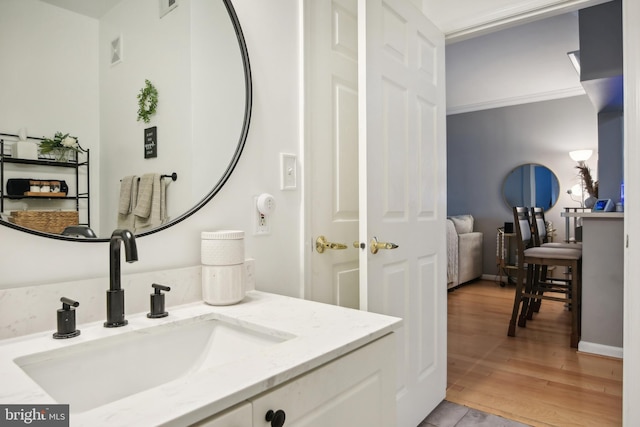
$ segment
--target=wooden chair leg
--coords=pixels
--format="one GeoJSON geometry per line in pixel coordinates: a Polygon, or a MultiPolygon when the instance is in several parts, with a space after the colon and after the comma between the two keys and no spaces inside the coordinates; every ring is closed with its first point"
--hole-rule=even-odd
{"type": "MultiPolygon", "coordinates": [[[[546,282],[547,280],[548,267],[546,265],[541,267],[541,271],[540,273],[539,280],[542,282],[546,282]]],[[[535,302],[533,307],[533,311],[537,313],[540,309],[542,299],[538,298],[535,302]]],[[[539,291],[540,295],[542,295],[544,291],[539,291]]],[[[528,319],[531,320],[531,318],[528,319]]]]}
{"type": "Polygon", "coordinates": [[[522,269],[518,269],[516,285],[512,314],[509,325],[508,332],[508,336],[515,337],[517,318],[520,306],[522,300],[522,296],[524,281],[524,273],[522,269]]]}
{"type": "Polygon", "coordinates": [[[518,322],[518,326],[522,327],[526,327],[527,315],[530,305],[533,301],[530,296],[526,296],[532,294],[533,290],[536,269],[536,265],[529,264],[527,270],[527,275],[524,296],[522,296],[522,310],[518,322]]]}
{"type": "Polygon", "coordinates": [[[526,312],[526,320],[533,320],[533,313],[539,311],[535,309],[539,306],[540,298],[534,298],[533,296],[543,295],[539,287],[539,278],[541,273],[539,265],[533,265],[529,267],[533,269],[530,279],[528,275],[528,280],[531,284],[527,292],[529,292],[532,296],[529,303],[528,308],[526,312]]]}

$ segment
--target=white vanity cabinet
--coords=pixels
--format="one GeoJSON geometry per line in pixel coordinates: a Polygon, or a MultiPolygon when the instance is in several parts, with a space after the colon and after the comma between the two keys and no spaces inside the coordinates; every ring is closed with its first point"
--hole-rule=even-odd
{"type": "Polygon", "coordinates": [[[309,427],[321,426],[384,427],[395,425],[396,421],[395,392],[395,338],[393,334],[389,334],[363,347],[250,399],[245,403],[193,425],[199,427],[269,427],[273,424],[265,419],[267,411],[283,411],[285,415],[284,427],[302,426],[309,427]]]}
{"type": "MultiPolygon", "coordinates": [[[[127,342],[139,343],[140,337],[150,337],[152,343],[163,348],[163,357],[144,361],[145,369],[151,372],[165,368],[166,360],[174,360],[174,366],[179,363],[180,352],[174,353],[169,350],[182,345],[189,337],[189,351],[198,352],[192,364],[183,364],[186,374],[162,379],[159,384],[149,384],[146,375],[120,377],[118,391],[126,385],[129,395],[115,397],[101,393],[106,400],[87,410],[70,412],[71,427],[133,426],[198,427],[271,427],[279,424],[266,421],[265,416],[270,410],[285,417],[284,426],[388,427],[396,424],[396,330],[402,325],[402,319],[389,316],[251,290],[242,303],[228,306],[212,306],[199,302],[171,308],[170,315],[160,319],[148,319],[146,311],[128,316],[129,324],[122,328],[104,328],[102,321],[81,325],[82,334],[72,340],[53,340],[50,331],[0,341],[0,404],[27,404],[60,403],[18,365],[15,360],[41,360],[46,353],[48,368],[56,360],[83,360],[89,352],[108,351],[119,353],[127,342]]],[[[86,390],[88,386],[72,375],[63,385],[74,390],[86,390]]],[[[84,395],[80,393],[62,399],[78,405],[84,395]]],[[[57,381],[52,390],[59,391],[57,381]]]]}
{"type": "Polygon", "coordinates": [[[244,402],[213,416],[199,422],[192,424],[191,427],[251,427],[252,409],[250,402],[244,402]]]}
{"type": "Polygon", "coordinates": [[[395,425],[396,421],[395,400],[395,337],[390,334],[374,342],[278,387],[252,399],[253,411],[253,427],[266,427],[271,425],[265,419],[265,414],[270,410],[274,411],[281,410],[286,414],[285,427],[298,426],[313,427],[317,426],[384,427],[395,425]]]}

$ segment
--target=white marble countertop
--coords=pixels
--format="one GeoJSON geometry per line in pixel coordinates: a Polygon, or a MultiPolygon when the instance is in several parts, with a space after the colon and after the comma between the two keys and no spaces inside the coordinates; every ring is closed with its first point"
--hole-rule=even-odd
{"type": "Polygon", "coordinates": [[[199,371],[162,385],[84,412],[70,414],[71,426],[175,426],[186,425],[216,413],[291,379],[392,332],[401,325],[401,319],[252,290],[241,303],[229,306],[210,306],[202,302],[187,304],[170,310],[169,316],[161,319],[148,319],[145,313],[127,316],[129,324],[119,328],[104,328],[101,321],[79,326],[82,334],[72,339],[54,340],[50,331],[0,341],[0,404],[45,404],[58,403],[43,390],[14,363],[14,359],[21,356],[75,345],[184,318],[213,313],[216,317],[229,323],[259,325],[294,337],[276,345],[264,348],[255,354],[235,360],[219,367],[199,371]]]}

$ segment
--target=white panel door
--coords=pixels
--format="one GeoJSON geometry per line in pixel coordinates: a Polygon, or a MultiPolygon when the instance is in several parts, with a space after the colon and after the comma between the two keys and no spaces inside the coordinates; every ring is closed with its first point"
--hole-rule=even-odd
{"type": "Polygon", "coordinates": [[[306,109],[307,146],[310,172],[309,189],[310,198],[309,215],[311,228],[310,280],[305,297],[312,300],[358,309],[359,274],[358,250],[353,247],[353,242],[358,240],[358,224],[359,218],[358,195],[357,40],[357,0],[305,0],[305,47],[306,109]],[[315,250],[316,240],[323,235],[328,242],[345,244],[345,249],[326,249],[323,253],[315,250]]]}
{"type": "Polygon", "coordinates": [[[360,300],[362,309],[402,317],[404,321],[397,344],[398,381],[397,385],[398,427],[415,427],[446,395],[446,248],[445,235],[446,201],[445,84],[444,79],[444,35],[407,0],[358,0],[359,33],[360,212],[360,237],[367,245],[360,258],[360,300]],[[399,248],[372,254],[370,240],[376,236],[379,241],[396,243],[399,248]]]}

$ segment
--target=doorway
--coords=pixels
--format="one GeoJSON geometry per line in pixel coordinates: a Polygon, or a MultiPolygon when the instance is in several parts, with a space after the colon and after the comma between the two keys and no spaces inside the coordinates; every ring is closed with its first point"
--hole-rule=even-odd
{"type": "MultiPolygon", "coordinates": [[[[635,118],[640,116],[640,86],[637,81],[640,74],[640,44],[636,42],[640,39],[640,28],[634,24],[640,20],[640,3],[624,1],[623,6],[625,49],[625,141],[640,140],[640,126],[635,118]]],[[[635,325],[640,324],[640,312],[631,308],[640,300],[640,290],[628,285],[628,277],[640,277],[640,265],[628,262],[629,259],[640,259],[640,252],[637,245],[625,245],[625,356],[626,360],[638,360],[640,356],[640,340],[635,325]]],[[[480,34],[488,28],[511,24],[515,21],[531,19],[533,15],[542,16],[553,14],[553,10],[563,6],[549,6],[540,4],[541,8],[528,13],[524,11],[521,15],[513,17],[503,10],[496,14],[498,19],[485,21],[463,29],[463,21],[456,21],[459,25],[449,35],[464,37],[469,34],[480,34]]],[[[625,149],[626,215],[631,216],[640,209],[637,186],[632,183],[640,182],[640,170],[633,160],[639,158],[637,145],[625,143],[625,149]]],[[[632,387],[634,378],[640,378],[640,365],[628,363],[625,367],[625,375],[624,390],[625,402],[637,402],[638,391],[632,387]]],[[[640,419],[640,407],[633,408],[630,403],[625,403],[624,418],[625,424],[630,424],[640,419]]],[[[637,234],[636,230],[638,225],[629,221],[625,221],[626,238],[637,234]]],[[[599,3],[599,1],[586,1],[572,2],[568,7],[574,7],[578,4],[586,5],[599,3]]],[[[305,283],[308,283],[310,271],[308,264],[308,256],[305,256],[305,283]]],[[[313,209],[311,198],[305,204],[303,213],[313,209]]],[[[303,247],[307,248],[311,242],[306,238],[303,247]]]]}
{"type": "MultiPolygon", "coordinates": [[[[553,155],[560,156],[565,156],[565,163],[569,163],[568,150],[565,151],[564,147],[559,146],[561,147],[557,150],[558,152],[553,154],[553,155]]],[[[495,236],[495,233],[496,223],[494,223],[489,227],[485,229],[489,231],[487,232],[489,233],[493,232],[493,234],[489,234],[490,238],[486,239],[491,243],[495,243],[492,241],[495,239],[491,239],[491,236],[495,236]]],[[[495,202],[496,205],[499,205],[500,210],[507,212],[504,208],[504,203],[501,199],[500,201],[499,196],[495,198],[497,199],[496,200],[492,200],[491,203],[495,202]]],[[[595,123],[596,117],[595,109],[593,109],[589,102],[587,105],[590,108],[586,112],[592,115],[595,123]]],[[[527,150],[530,148],[536,148],[534,147],[522,147],[517,146],[518,151],[520,149],[527,150]]],[[[504,329],[504,325],[501,330],[499,325],[498,324],[497,328],[497,330],[506,335],[506,329],[503,333],[502,329],[504,329]]],[[[597,141],[597,131],[593,131],[593,139],[597,141]]],[[[513,300],[505,302],[510,309],[512,302],[513,304],[513,300]]],[[[491,272],[491,270],[487,269],[487,262],[485,262],[485,267],[484,271],[487,272],[491,272]]],[[[569,165],[570,166],[565,168],[563,165],[563,169],[568,169],[569,169],[575,165],[571,164],[569,165]]],[[[480,377],[478,377],[478,382],[484,381],[484,378],[480,377]]],[[[487,254],[491,255],[492,253],[491,251],[487,251],[485,250],[485,254],[487,254]]],[[[463,212],[454,212],[449,211],[450,214],[454,214],[461,213],[463,212]]],[[[538,100],[534,100],[538,104],[542,105],[546,103],[538,102],[538,100]]],[[[564,234],[565,233],[563,233],[558,236],[561,240],[564,234]]],[[[477,212],[472,211],[470,212],[464,212],[465,213],[469,213],[476,214],[477,212]]],[[[475,192],[473,188],[471,188],[471,193],[475,194],[475,192]]],[[[496,403],[497,407],[500,408],[499,403],[500,402],[496,403]]],[[[505,86],[509,84],[509,82],[504,82],[505,86]]],[[[474,283],[468,286],[473,288],[474,283]]],[[[568,60],[566,57],[566,52],[564,52],[565,59],[568,60]]],[[[548,76],[554,75],[553,73],[549,73],[548,76]]],[[[489,263],[490,263],[494,262],[493,261],[492,257],[489,263]]],[[[496,181],[496,185],[499,185],[499,181],[496,181]]],[[[508,110],[508,106],[507,108],[503,108],[503,110],[508,110]]],[[[512,40],[515,40],[515,37],[511,37],[512,40]]],[[[505,221],[510,217],[506,216],[505,221]]],[[[531,26],[531,24],[530,24],[526,24],[524,25],[531,26]]],[[[544,365],[540,368],[545,369],[544,365]]],[[[580,374],[575,375],[579,378],[580,374]]],[[[498,62],[500,61],[495,58],[497,63],[498,62]]],[[[621,368],[622,364],[620,362],[620,370],[621,368]]],[[[458,121],[455,125],[459,125],[458,121]]],[[[476,157],[476,161],[480,158],[476,157]]],[[[475,202],[477,203],[478,201],[476,198],[475,202]]],[[[560,204],[559,206],[563,206],[565,205],[560,204]]],[[[574,175],[572,174],[571,174],[570,178],[574,175]]],[[[500,223],[499,222],[498,226],[502,224],[500,223]]],[[[504,37],[508,39],[508,36],[504,37]]],[[[568,183],[568,180],[564,181],[568,183]]],[[[487,215],[481,215],[482,216],[480,217],[485,216],[487,215]]],[[[486,345],[486,342],[482,343],[486,345]]],[[[620,403],[619,399],[617,403],[620,403]]],[[[570,65],[569,64],[567,61],[567,65],[570,65]]],[[[558,213],[558,218],[559,216],[559,211],[558,213]]],[[[486,243],[485,245],[485,249],[486,249],[486,243]]],[[[449,319],[451,322],[451,317],[449,319]]],[[[568,203],[566,206],[569,206],[568,203]]],[[[618,383],[618,387],[620,386],[618,383]]],[[[540,133],[544,133],[544,130],[543,132],[540,133]]],[[[621,372],[618,373],[621,374],[621,372]]],[[[504,106],[499,106],[502,107],[504,106]]],[[[539,107],[542,108],[544,107],[539,107]]],[[[469,113],[472,114],[474,113],[469,113]]],[[[507,115],[509,114],[504,114],[507,115]]],[[[486,125],[489,126],[491,125],[486,125]]],[[[498,126],[500,125],[495,125],[498,126]]],[[[555,219],[554,222],[555,224],[555,219]]],[[[572,355],[575,356],[577,355],[572,355]]]]}

